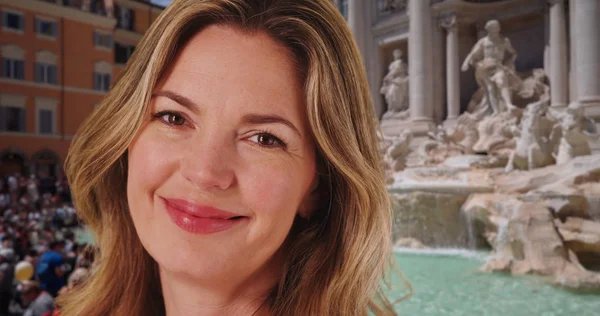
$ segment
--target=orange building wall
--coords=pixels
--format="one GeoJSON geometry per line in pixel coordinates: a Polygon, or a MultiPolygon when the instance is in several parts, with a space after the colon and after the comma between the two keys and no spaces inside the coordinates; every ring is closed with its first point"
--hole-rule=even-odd
{"type": "MultiPolygon", "coordinates": [[[[82,122],[92,113],[95,105],[99,104],[103,97],[103,93],[93,90],[93,82],[94,64],[99,61],[106,61],[113,65],[111,86],[124,67],[114,64],[114,50],[105,50],[96,48],[94,42],[94,30],[101,30],[112,33],[114,41],[136,46],[136,42],[129,39],[119,39],[115,37],[115,29],[101,28],[93,25],[14,7],[6,6],[7,8],[24,13],[25,19],[24,34],[0,31],[0,46],[7,44],[14,44],[25,50],[25,81],[21,83],[0,83],[0,93],[14,94],[26,96],[26,132],[21,134],[17,133],[0,133],[0,153],[10,148],[14,148],[24,153],[27,160],[41,150],[49,149],[57,155],[62,166],[66,157],[71,140],[82,122]],[[49,87],[40,87],[34,81],[34,73],[35,53],[42,50],[47,50],[57,55],[58,84],[49,87]],[[46,97],[58,100],[55,123],[56,135],[48,136],[36,134],[36,97],[46,97]],[[36,16],[49,17],[57,21],[58,33],[55,41],[36,37],[34,20],[36,16]],[[65,88],[62,92],[63,83],[63,75],[65,88]],[[64,51],[60,50],[64,43],[64,51]]],[[[145,32],[158,15],[148,6],[148,10],[133,8],[135,16],[134,27],[136,32],[141,33],[145,32]]]]}
{"type": "Polygon", "coordinates": [[[98,104],[102,100],[102,96],[98,96],[86,94],[73,93],[65,94],[65,104],[67,105],[65,113],[65,134],[73,136],[76,133],[78,128],[88,115],[92,113],[95,104],[98,104]]]}
{"type": "Polygon", "coordinates": [[[65,85],[80,88],[93,89],[93,81],[94,63],[98,61],[106,61],[110,63],[114,63],[114,52],[111,50],[104,50],[95,47],[94,40],[94,34],[95,30],[113,32],[109,29],[104,29],[74,21],[66,20],[64,32],[66,42],[64,55],[65,61],[65,85]]]}

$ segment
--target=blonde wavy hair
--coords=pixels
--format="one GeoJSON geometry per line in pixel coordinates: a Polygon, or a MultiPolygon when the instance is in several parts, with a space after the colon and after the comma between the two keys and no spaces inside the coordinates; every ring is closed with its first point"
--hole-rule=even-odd
{"type": "Polygon", "coordinates": [[[307,115],[323,171],[320,186],[324,199],[310,220],[300,228],[296,224],[292,230],[283,274],[271,294],[270,311],[275,315],[395,315],[394,309],[384,292],[391,260],[391,208],[380,163],[373,109],[362,59],[345,20],[330,0],[174,0],[157,19],[140,42],[122,74],[95,112],[83,123],[72,143],[65,167],[78,213],[97,240],[97,256],[89,278],[77,290],[58,300],[63,316],[80,315],[165,315],[157,264],[144,249],[136,233],[128,208],[126,196],[127,166],[127,149],[138,131],[147,112],[153,90],[188,39],[204,27],[215,24],[235,27],[246,32],[265,32],[292,52],[303,79],[307,115]]]}

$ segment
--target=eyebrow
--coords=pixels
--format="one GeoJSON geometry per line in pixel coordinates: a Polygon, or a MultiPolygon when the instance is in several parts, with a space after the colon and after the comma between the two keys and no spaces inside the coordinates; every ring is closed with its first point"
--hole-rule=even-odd
{"type": "Polygon", "coordinates": [[[288,120],[280,116],[276,115],[249,114],[245,114],[242,119],[242,122],[252,124],[258,124],[277,123],[285,125],[289,127],[297,134],[301,137],[303,136],[296,127],[288,120]]]}
{"type": "Polygon", "coordinates": [[[188,98],[186,97],[171,91],[166,90],[162,90],[152,94],[152,97],[161,96],[166,97],[172,100],[185,107],[191,111],[195,114],[198,114],[200,111],[200,106],[188,98]]]}
{"type": "MultiPolygon", "coordinates": [[[[242,122],[249,124],[260,124],[277,123],[285,125],[289,127],[297,134],[302,138],[302,135],[295,125],[288,120],[282,117],[277,115],[272,115],[254,114],[250,113],[252,114],[247,114],[242,117],[242,122]]],[[[161,96],[166,97],[189,109],[191,111],[197,114],[200,112],[200,106],[188,98],[174,92],[166,90],[162,90],[152,94],[152,97],[161,96]]]]}

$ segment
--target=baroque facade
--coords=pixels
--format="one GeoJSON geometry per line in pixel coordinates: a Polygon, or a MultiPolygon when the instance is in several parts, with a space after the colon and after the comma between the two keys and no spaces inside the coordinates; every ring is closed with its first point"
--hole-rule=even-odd
{"type": "Polygon", "coordinates": [[[491,20],[497,20],[501,26],[502,36],[508,38],[517,55],[514,61],[515,72],[520,74],[543,73],[550,88],[549,94],[551,107],[556,110],[565,109],[569,103],[577,102],[583,105],[586,115],[600,121],[600,18],[600,1],[595,0],[348,0],[336,0],[337,5],[346,17],[364,58],[376,112],[381,120],[384,133],[391,136],[399,135],[407,128],[417,137],[424,136],[438,125],[451,125],[463,113],[469,110],[479,86],[473,68],[461,72],[461,64],[481,38],[486,36],[485,24],[491,20]],[[401,49],[408,73],[408,110],[402,115],[385,115],[389,110],[382,87],[391,63],[395,61],[394,52],[401,49]]]}
{"type": "Polygon", "coordinates": [[[12,172],[35,173],[42,171],[54,176],[59,176],[72,138],[79,126],[101,100],[124,67],[143,34],[162,11],[162,7],[154,5],[147,0],[0,0],[0,50],[2,62],[0,66],[0,174],[12,172]]]}

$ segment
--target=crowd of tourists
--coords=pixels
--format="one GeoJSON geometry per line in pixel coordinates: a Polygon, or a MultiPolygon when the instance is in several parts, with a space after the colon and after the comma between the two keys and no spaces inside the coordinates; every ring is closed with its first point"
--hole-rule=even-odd
{"type": "Polygon", "coordinates": [[[54,301],[57,296],[71,290],[84,279],[93,260],[93,254],[81,236],[85,236],[85,229],[78,220],[72,202],[68,183],[64,177],[57,179],[44,173],[26,176],[19,173],[0,175],[0,316],[9,315],[40,316],[59,315],[54,301]]]}

